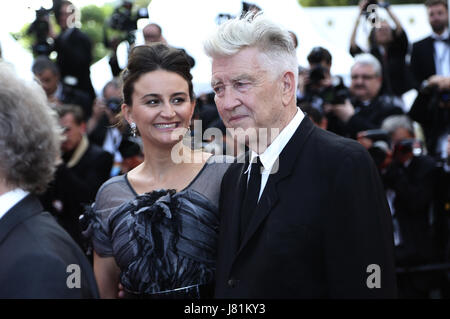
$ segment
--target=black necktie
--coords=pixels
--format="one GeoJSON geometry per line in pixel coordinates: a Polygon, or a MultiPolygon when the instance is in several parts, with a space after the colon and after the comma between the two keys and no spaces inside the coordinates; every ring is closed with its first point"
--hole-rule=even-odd
{"type": "Polygon", "coordinates": [[[241,228],[240,226],[241,240],[242,240],[245,233],[256,208],[258,200],[261,184],[261,169],[262,165],[258,156],[255,161],[251,164],[250,177],[248,183],[241,210],[241,228]]]}

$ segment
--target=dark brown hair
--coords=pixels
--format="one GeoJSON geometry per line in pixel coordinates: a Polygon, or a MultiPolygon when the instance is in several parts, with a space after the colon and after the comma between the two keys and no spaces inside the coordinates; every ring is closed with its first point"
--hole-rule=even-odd
{"type": "Polygon", "coordinates": [[[189,63],[186,53],[182,50],[170,47],[161,43],[156,43],[148,45],[138,46],[132,49],[130,53],[127,67],[123,71],[121,76],[123,80],[123,99],[124,103],[130,106],[132,105],[132,94],[134,90],[134,84],[143,74],[157,70],[163,70],[176,73],[185,79],[188,83],[190,100],[194,100],[193,86],[192,81],[192,76],[190,72],[191,65],[189,63]]]}
{"type": "Polygon", "coordinates": [[[62,105],[56,109],[59,117],[60,118],[64,117],[67,114],[72,114],[74,118],[75,124],[80,125],[85,122],[83,111],[81,107],[77,105],[73,104],[64,104],[62,105]]]}
{"type": "Polygon", "coordinates": [[[432,6],[439,5],[444,5],[448,11],[448,4],[446,0],[428,0],[425,2],[425,6],[428,8],[432,6]]]}

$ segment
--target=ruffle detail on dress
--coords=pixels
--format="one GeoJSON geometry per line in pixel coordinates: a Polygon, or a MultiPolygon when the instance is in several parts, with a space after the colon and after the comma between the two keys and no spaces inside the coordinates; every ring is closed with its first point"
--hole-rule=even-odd
{"type": "Polygon", "coordinates": [[[90,206],[88,205],[85,206],[84,212],[79,219],[80,227],[82,231],[82,235],[84,239],[86,239],[87,244],[86,251],[90,254],[95,247],[100,246],[104,246],[103,243],[108,242],[109,238],[108,234],[103,230],[101,216],[95,211],[95,203],[90,206]]]}
{"type": "MultiPolygon", "coordinates": [[[[194,284],[202,284],[213,281],[215,267],[214,262],[215,249],[202,249],[200,253],[214,256],[199,256],[197,237],[192,235],[192,226],[188,224],[184,225],[186,205],[186,198],[182,198],[183,192],[177,193],[173,190],[158,190],[139,196],[118,208],[117,215],[128,214],[127,223],[129,230],[129,238],[134,257],[121,272],[121,282],[127,291],[142,294],[150,294],[182,287],[194,284]],[[181,252],[176,245],[180,242],[181,252]],[[189,233],[186,237],[183,231],[189,233]]],[[[200,194],[193,202],[189,201],[189,210],[194,217],[200,214],[215,214],[209,210],[207,201],[200,194]]],[[[202,219],[195,217],[195,228],[201,229],[202,219]]],[[[215,245],[218,233],[214,234],[211,245],[215,245]]],[[[217,223],[211,227],[216,230],[217,223]]]]}

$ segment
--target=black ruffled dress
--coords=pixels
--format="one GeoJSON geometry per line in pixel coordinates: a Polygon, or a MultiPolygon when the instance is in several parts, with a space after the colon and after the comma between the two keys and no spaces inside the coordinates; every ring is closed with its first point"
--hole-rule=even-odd
{"type": "Polygon", "coordinates": [[[167,190],[159,190],[141,195],[136,194],[124,175],[112,178],[101,187],[97,195],[96,202],[83,214],[86,228],[83,233],[85,237],[90,238],[96,253],[102,257],[113,256],[121,270],[120,281],[131,298],[211,298],[213,293],[213,284],[218,233],[218,202],[221,180],[229,164],[217,163],[211,158],[194,180],[183,191],[167,190]]]}

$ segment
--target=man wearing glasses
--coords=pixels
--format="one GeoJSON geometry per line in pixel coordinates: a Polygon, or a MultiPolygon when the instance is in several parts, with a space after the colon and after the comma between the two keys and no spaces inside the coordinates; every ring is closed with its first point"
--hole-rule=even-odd
{"type": "Polygon", "coordinates": [[[382,83],[381,66],[378,60],[373,56],[369,54],[362,54],[355,57],[351,72],[350,98],[343,104],[329,105],[328,110],[334,113],[341,123],[342,130],[341,134],[348,137],[356,138],[358,132],[367,130],[380,128],[382,121],[386,118],[391,115],[404,113],[403,109],[404,107],[402,100],[396,97],[384,94],[381,91],[382,83]]]}

